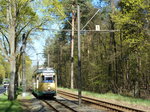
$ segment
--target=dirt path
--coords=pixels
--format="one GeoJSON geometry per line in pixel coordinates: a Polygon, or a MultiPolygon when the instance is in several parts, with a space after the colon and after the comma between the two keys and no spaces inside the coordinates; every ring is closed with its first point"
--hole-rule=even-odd
{"type": "Polygon", "coordinates": [[[19,96],[18,101],[20,102],[21,106],[24,111],[25,112],[47,112],[47,108],[41,104],[40,100],[36,99],[31,93],[27,93],[29,94],[25,97],[19,96]]]}

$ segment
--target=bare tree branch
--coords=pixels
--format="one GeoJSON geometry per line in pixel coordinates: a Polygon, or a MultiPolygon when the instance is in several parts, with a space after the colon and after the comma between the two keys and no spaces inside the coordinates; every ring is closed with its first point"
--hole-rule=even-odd
{"type": "Polygon", "coordinates": [[[30,21],[26,23],[19,31],[16,36],[16,39],[24,29],[28,26],[31,21],[30,21]]]}
{"type": "Polygon", "coordinates": [[[1,29],[0,32],[1,32],[3,36],[6,40],[9,46],[8,50],[9,48],[8,52],[9,50],[9,54],[10,52],[10,43],[7,36],[4,34],[4,31],[3,33],[1,29]]]}
{"type": "MultiPolygon", "coordinates": [[[[25,37],[25,45],[26,43],[26,42],[31,32],[35,29],[37,29],[45,23],[46,21],[30,29],[27,33],[25,37]]],[[[20,48],[20,55],[19,59],[20,58],[22,54],[23,44],[20,48]]],[[[19,54],[19,53],[17,54],[18,56],[19,54]]]]}
{"type": "Polygon", "coordinates": [[[8,56],[8,51],[6,45],[5,39],[3,35],[3,44],[4,48],[6,51],[6,52],[8,56]]]}
{"type": "Polygon", "coordinates": [[[3,48],[2,43],[0,40],[0,48],[2,51],[6,59],[9,60],[9,56],[7,54],[5,49],[3,48]]]}

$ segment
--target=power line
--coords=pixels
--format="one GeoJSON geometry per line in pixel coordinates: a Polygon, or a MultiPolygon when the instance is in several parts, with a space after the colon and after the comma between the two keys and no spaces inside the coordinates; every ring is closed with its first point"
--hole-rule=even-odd
{"type": "Polygon", "coordinates": [[[100,10],[99,8],[97,11],[91,18],[85,25],[81,30],[83,30],[89,23],[97,14],[100,10]]]}
{"type": "MultiPolygon", "coordinates": [[[[121,30],[80,30],[80,32],[116,32],[121,30]]],[[[62,32],[60,31],[71,32],[73,31],[70,29],[51,29],[43,28],[39,28],[37,29],[46,30],[58,31],[62,32]]],[[[75,30],[76,32],[78,31],[76,30],[75,30]]]]}

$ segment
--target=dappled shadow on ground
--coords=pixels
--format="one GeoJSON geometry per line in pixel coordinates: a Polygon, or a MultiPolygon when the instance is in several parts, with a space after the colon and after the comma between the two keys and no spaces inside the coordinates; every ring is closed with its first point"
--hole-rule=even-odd
{"type": "Polygon", "coordinates": [[[39,99],[38,101],[38,99],[34,97],[30,99],[20,99],[19,101],[21,104],[24,112],[38,112],[43,111],[44,112],[44,108],[40,101],[39,99]]]}
{"type": "Polygon", "coordinates": [[[12,102],[10,102],[10,104],[6,110],[4,111],[6,112],[10,112],[11,109],[14,103],[12,102]]]}
{"type": "Polygon", "coordinates": [[[19,104],[15,101],[8,101],[7,98],[0,98],[0,112],[18,112],[22,110],[20,106],[19,108],[19,104]]]}

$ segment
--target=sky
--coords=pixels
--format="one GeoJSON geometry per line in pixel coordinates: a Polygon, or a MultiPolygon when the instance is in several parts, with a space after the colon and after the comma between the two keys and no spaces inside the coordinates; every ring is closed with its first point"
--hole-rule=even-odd
{"type": "MultiPolygon", "coordinates": [[[[39,65],[42,65],[43,64],[45,60],[42,53],[43,53],[43,51],[45,44],[45,40],[50,37],[51,38],[53,38],[55,34],[54,31],[49,30],[49,31],[38,32],[38,34],[31,38],[37,38],[33,40],[33,44],[32,45],[33,47],[29,49],[27,49],[28,55],[29,53],[30,58],[32,61],[32,65],[35,66],[37,65],[37,53],[38,55],[39,65]]],[[[54,23],[47,26],[49,27],[46,28],[55,29],[59,29],[58,23],[60,24],[57,20],[57,23],[52,22],[54,23]]],[[[93,0],[92,4],[96,7],[99,8],[97,7],[101,7],[106,3],[102,3],[101,6],[98,6],[96,5],[99,3],[96,3],[100,0],[93,0]]],[[[114,1],[118,1],[120,0],[116,0],[114,1]]]]}
{"type": "MultiPolygon", "coordinates": [[[[45,31],[34,32],[33,36],[32,34],[31,37],[33,41],[33,43],[29,45],[30,47],[26,49],[26,51],[32,61],[32,66],[37,66],[37,60],[39,61],[39,65],[42,65],[43,64],[45,60],[42,53],[43,53],[44,48],[46,39],[49,38],[53,38],[55,34],[53,31],[49,30],[43,30],[45,31]]],[[[43,19],[44,15],[45,16],[42,12],[41,9],[44,7],[41,7],[41,5],[36,4],[39,3],[40,0],[35,1],[37,2],[33,2],[33,4],[31,4],[31,5],[38,15],[40,19],[43,19]]],[[[56,21],[52,21],[51,23],[47,23],[47,26],[43,27],[46,29],[58,29],[56,21]]],[[[47,14],[46,12],[45,14],[47,14]]]]}
{"type": "MultiPolygon", "coordinates": [[[[26,51],[28,55],[32,61],[32,66],[37,66],[37,60],[39,60],[39,65],[42,65],[44,63],[45,59],[45,57],[44,59],[42,52],[43,54],[44,47],[46,43],[46,39],[49,38],[53,38],[55,34],[55,32],[51,30],[47,30],[40,32],[36,33],[36,35],[32,35],[31,39],[32,37],[33,39],[33,44],[28,46],[32,46],[31,48],[27,48],[26,51]]],[[[54,24],[49,25],[49,28],[47,26],[47,29],[55,29],[59,29],[57,24],[56,23],[52,23],[54,24]]]]}

